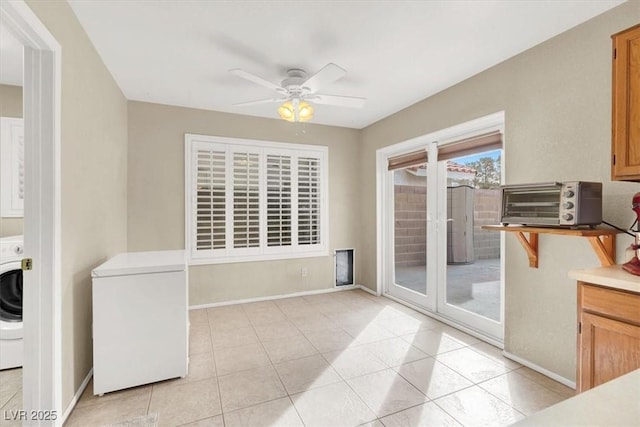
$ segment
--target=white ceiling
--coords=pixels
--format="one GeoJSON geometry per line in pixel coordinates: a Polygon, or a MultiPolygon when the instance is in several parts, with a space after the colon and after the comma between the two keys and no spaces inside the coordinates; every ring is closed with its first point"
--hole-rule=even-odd
{"type": "Polygon", "coordinates": [[[364,108],[357,110],[317,104],[313,122],[344,127],[362,128],[438,92],[591,18],[623,2],[619,0],[422,1],[280,1],[130,0],[124,1],[70,0],[70,4],[108,68],[128,99],[266,117],[277,118],[276,104],[240,107],[232,104],[273,96],[270,91],[230,74],[228,69],[241,68],[276,83],[280,82],[289,68],[303,68],[311,75],[331,61],[348,70],[346,77],[323,89],[323,93],[364,97],[368,99],[364,108]]]}

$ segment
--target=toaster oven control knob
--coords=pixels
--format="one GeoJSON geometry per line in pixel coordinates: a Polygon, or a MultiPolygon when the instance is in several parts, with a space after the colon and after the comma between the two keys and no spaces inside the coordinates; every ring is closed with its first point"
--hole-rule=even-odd
{"type": "Polygon", "coordinates": [[[567,213],[562,216],[562,217],[565,221],[569,221],[573,219],[573,215],[569,213],[567,213]]]}
{"type": "Polygon", "coordinates": [[[563,203],[563,208],[566,209],[570,209],[574,207],[574,204],[571,202],[567,202],[563,203]]]}
{"type": "Polygon", "coordinates": [[[575,195],[574,191],[570,190],[569,190],[565,192],[564,192],[563,196],[569,198],[573,197],[575,195]]]}

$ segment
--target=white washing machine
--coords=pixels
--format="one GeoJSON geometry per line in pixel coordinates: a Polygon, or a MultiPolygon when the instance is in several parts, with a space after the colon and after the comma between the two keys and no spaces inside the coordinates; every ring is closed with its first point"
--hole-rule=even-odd
{"type": "Polygon", "coordinates": [[[23,325],[22,318],[23,296],[23,285],[21,265],[23,250],[23,236],[0,237],[0,370],[18,367],[23,365],[23,325]]]}

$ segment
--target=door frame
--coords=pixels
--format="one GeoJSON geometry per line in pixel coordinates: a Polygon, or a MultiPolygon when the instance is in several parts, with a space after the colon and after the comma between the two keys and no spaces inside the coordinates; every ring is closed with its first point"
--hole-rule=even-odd
{"type": "Polygon", "coordinates": [[[55,411],[55,420],[46,421],[30,420],[30,425],[62,425],[63,418],[61,396],[62,392],[61,321],[61,184],[60,173],[61,109],[61,46],[27,4],[22,0],[0,1],[0,20],[24,46],[23,115],[25,126],[25,202],[24,229],[25,257],[33,258],[33,270],[24,273],[25,289],[23,300],[25,316],[24,321],[23,408],[28,416],[31,411],[55,411]]]}
{"type": "MultiPolygon", "coordinates": [[[[393,204],[387,202],[392,194],[392,190],[389,186],[387,177],[388,171],[388,158],[399,154],[418,150],[426,147],[431,157],[437,153],[437,147],[446,143],[483,134],[496,129],[504,130],[504,110],[480,118],[381,148],[376,151],[376,186],[377,190],[376,205],[376,215],[377,274],[376,289],[378,295],[390,296],[397,299],[388,293],[394,270],[393,261],[389,255],[393,246],[393,204]]],[[[426,311],[420,310],[432,316],[444,320],[450,320],[436,313],[436,303],[432,300],[426,311]]],[[[444,233],[446,233],[446,221],[439,221],[442,223],[432,225],[439,237],[444,234],[439,230],[444,227],[444,233]]],[[[428,179],[435,179],[438,171],[434,169],[428,179]]],[[[504,297],[501,301],[501,312],[504,318],[504,297]]],[[[492,342],[500,342],[493,337],[485,336],[492,342]]],[[[429,202],[433,200],[439,195],[432,195],[429,202]]],[[[429,294],[429,280],[426,287],[429,294]]],[[[478,332],[480,336],[484,336],[483,332],[478,332]]],[[[501,236],[502,241],[505,236],[501,236]]],[[[435,286],[435,281],[431,286],[435,286]]]]}

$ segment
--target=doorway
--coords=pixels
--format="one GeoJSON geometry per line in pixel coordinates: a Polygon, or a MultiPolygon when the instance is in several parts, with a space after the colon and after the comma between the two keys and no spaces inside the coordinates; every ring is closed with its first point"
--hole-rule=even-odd
{"type": "Polygon", "coordinates": [[[0,29],[0,83],[0,125],[0,382],[2,389],[0,396],[0,414],[7,414],[11,409],[22,408],[22,370],[24,354],[23,301],[23,273],[21,266],[24,244],[23,240],[24,164],[23,89],[23,45],[2,25],[0,29]]]}
{"type": "Polygon", "coordinates": [[[382,270],[380,287],[385,294],[418,307],[437,317],[500,343],[503,339],[504,283],[502,258],[503,246],[500,234],[483,230],[481,226],[499,223],[500,199],[500,185],[503,175],[502,159],[503,116],[501,113],[378,150],[379,183],[378,193],[381,223],[380,260],[382,270]]]}
{"type": "Polygon", "coordinates": [[[23,273],[24,290],[23,299],[23,326],[24,344],[22,409],[26,415],[48,411],[50,415],[47,420],[29,420],[29,424],[46,425],[62,425],[63,420],[61,396],[61,333],[60,199],[60,151],[61,49],[56,40],[24,1],[18,0],[12,2],[0,1],[0,24],[12,34],[24,47],[23,104],[24,131],[24,257],[33,259],[32,269],[23,273]]]}

